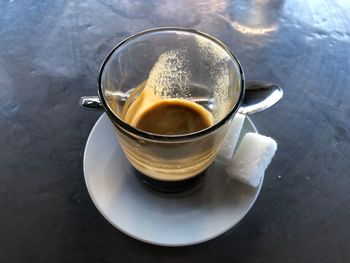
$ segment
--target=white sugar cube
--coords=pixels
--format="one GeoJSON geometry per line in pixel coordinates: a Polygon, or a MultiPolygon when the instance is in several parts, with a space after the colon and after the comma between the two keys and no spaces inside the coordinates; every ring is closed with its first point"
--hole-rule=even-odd
{"type": "Polygon", "coordinates": [[[256,187],[260,182],[277,149],[277,145],[276,141],[269,137],[264,136],[256,133],[247,133],[244,137],[232,159],[228,164],[226,170],[231,177],[251,186],[256,187]]]}
{"type": "Polygon", "coordinates": [[[226,161],[232,160],[231,159],[233,154],[243,125],[245,119],[245,115],[237,113],[236,114],[233,119],[228,132],[225,138],[223,145],[222,145],[218,155],[224,159],[226,161]]]}

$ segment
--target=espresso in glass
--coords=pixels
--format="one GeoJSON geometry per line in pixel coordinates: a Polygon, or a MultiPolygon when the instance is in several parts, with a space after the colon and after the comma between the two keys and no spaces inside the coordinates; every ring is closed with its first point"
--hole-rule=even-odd
{"type": "Polygon", "coordinates": [[[107,57],[101,68],[99,80],[99,93],[101,101],[115,129],[118,141],[126,157],[145,183],[160,191],[174,192],[184,190],[199,178],[204,170],[214,161],[228,130],[233,117],[239,107],[244,95],[244,76],[238,61],[226,46],[216,39],[198,31],[175,28],[165,28],[146,31],[128,38],[116,47],[107,57]]]}

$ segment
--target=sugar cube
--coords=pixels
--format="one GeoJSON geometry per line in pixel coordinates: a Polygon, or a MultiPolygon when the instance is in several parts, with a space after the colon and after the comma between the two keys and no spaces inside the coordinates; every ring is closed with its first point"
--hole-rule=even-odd
{"type": "Polygon", "coordinates": [[[260,182],[277,149],[277,145],[276,141],[269,137],[264,136],[256,133],[247,133],[238,147],[237,150],[231,160],[228,164],[226,170],[231,177],[251,186],[256,187],[260,182]]]}

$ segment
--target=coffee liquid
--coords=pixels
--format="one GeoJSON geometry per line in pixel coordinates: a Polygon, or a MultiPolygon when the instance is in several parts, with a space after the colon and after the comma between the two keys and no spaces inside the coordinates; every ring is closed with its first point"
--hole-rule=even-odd
{"type": "Polygon", "coordinates": [[[179,135],[193,133],[209,127],[213,124],[212,123],[207,111],[201,106],[195,103],[180,99],[169,99],[165,100],[162,100],[154,104],[141,114],[138,121],[135,126],[137,128],[150,133],[165,135],[179,135]]]}
{"type": "MultiPolygon", "coordinates": [[[[133,126],[139,129],[150,133],[162,135],[181,135],[193,133],[207,128],[213,125],[213,115],[201,105],[189,100],[177,98],[166,98],[164,99],[156,96],[152,90],[146,87],[142,91],[140,95],[135,98],[131,95],[125,105],[122,114],[124,121],[133,126]]],[[[135,89],[138,90],[144,88],[144,82],[135,89]]]]}

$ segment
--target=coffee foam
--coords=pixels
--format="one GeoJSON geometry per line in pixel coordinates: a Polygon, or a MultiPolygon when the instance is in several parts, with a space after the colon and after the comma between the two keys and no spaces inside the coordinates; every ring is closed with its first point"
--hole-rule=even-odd
{"type": "Polygon", "coordinates": [[[163,99],[172,98],[182,98],[186,97],[189,93],[189,88],[188,84],[191,74],[189,66],[189,62],[187,53],[187,49],[177,49],[173,50],[167,51],[160,55],[160,56],[150,72],[145,88],[151,89],[155,95],[163,99]]]}
{"type": "Polygon", "coordinates": [[[220,106],[214,108],[213,114],[215,119],[218,120],[224,118],[228,111],[230,106],[229,103],[229,76],[228,63],[230,58],[227,54],[222,48],[218,46],[213,44],[203,37],[197,37],[196,41],[199,51],[204,61],[209,61],[211,65],[211,71],[210,69],[211,79],[211,83],[216,104],[220,106]]]}

